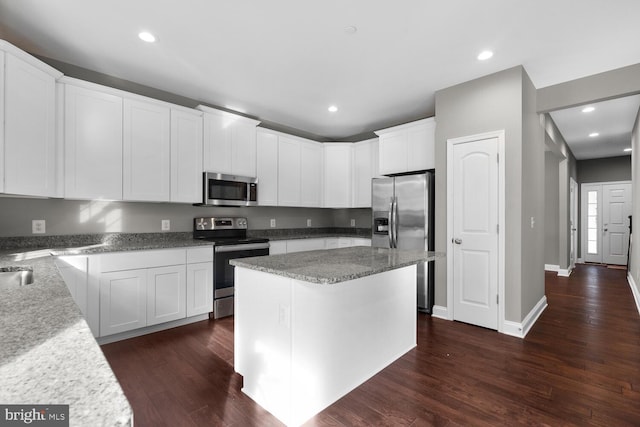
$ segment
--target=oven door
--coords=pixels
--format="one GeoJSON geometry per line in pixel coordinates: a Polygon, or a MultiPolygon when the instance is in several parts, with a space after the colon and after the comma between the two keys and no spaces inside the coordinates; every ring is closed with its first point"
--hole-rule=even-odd
{"type": "Polygon", "coordinates": [[[231,245],[214,246],[214,299],[218,299],[233,296],[234,292],[234,267],[229,264],[229,260],[234,259],[258,256],[269,255],[269,243],[249,243],[245,244],[231,245]]]}

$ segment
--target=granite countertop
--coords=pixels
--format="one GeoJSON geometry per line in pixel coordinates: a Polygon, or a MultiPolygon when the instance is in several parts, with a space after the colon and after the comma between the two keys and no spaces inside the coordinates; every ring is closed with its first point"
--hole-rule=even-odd
{"type": "Polygon", "coordinates": [[[32,266],[35,282],[26,286],[0,289],[0,404],[69,404],[70,426],[102,425],[107,426],[133,426],[132,410],[116,378],[76,304],[73,300],[55,265],[49,249],[39,250],[0,250],[0,266],[32,266]]]}
{"type": "Polygon", "coordinates": [[[246,268],[318,284],[332,284],[380,273],[426,261],[431,261],[445,254],[415,250],[404,250],[366,247],[366,246],[353,247],[310,251],[230,260],[230,264],[239,267],[246,268]]]}
{"type": "MultiPolygon", "coordinates": [[[[191,231],[166,233],[120,233],[85,235],[6,237],[0,243],[0,267],[29,267],[33,270],[34,282],[25,286],[0,289],[0,404],[69,404],[70,426],[102,425],[133,426],[132,410],[117,380],[54,263],[54,256],[71,255],[85,255],[124,251],[146,250],[211,245],[211,242],[193,239],[191,231]]],[[[273,231],[267,230],[248,231],[251,237],[263,236],[273,240],[316,237],[368,237],[365,231],[356,230],[293,229],[273,231]]],[[[400,255],[398,262],[407,261],[400,255]]]]}

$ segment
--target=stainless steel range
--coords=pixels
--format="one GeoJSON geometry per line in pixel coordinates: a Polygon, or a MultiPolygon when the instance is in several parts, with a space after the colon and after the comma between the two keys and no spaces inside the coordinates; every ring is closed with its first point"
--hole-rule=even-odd
{"type": "Polygon", "coordinates": [[[199,217],[194,219],[193,234],[194,239],[204,239],[212,242],[214,247],[214,280],[213,318],[218,318],[233,315],[234,301],[234,267],[228,264],[230,259],[269,255],[269,246],[268,239],[252,238],[247,238],[247,219],[242,217],[199,217]]]}

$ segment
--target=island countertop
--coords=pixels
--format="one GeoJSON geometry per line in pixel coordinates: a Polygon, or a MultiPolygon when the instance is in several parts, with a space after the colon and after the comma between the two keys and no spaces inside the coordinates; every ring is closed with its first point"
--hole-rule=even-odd
{"type": "Polygon", "coordinates": [[[230,264],[238,267],[256,270],[312,283],[323,284],[332,284],[355,279],[427,261],[431,261],[445,254],[428,251],[376,248],[361,246],[352,247],[310,251],[230,260],[230,264]]]}

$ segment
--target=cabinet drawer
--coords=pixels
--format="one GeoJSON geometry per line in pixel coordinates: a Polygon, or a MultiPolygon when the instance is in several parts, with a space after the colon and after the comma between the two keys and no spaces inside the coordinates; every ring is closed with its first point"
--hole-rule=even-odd
{"type": "Polygon", "coordinates": [[[213,258],[213,246],[202,246],[204,247],[190,248],[187,249],[186,259],[189,264],[193,263],[212,262],[213,258]]]}
{"type": "Polygon", "coordinates": [[[186,249],[161,249],[159,250],[122,252],[100,255],[100,272],[106,272],[113,271],[130,270],[142,268],[149,268],[173,265],[186,264],[186,249]]]}

